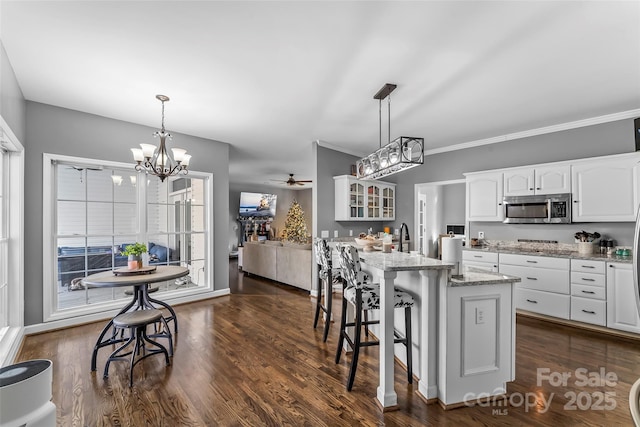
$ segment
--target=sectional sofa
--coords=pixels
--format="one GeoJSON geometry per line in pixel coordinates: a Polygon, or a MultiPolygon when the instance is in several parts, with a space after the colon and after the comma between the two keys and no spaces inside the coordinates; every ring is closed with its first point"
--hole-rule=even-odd
{"type": "MultiPolygon", "coordinates": [[[[120,253],[131,243],[126,243],[114,247],[110,246],[94,246],[86,248],[86,254],[84,247],[70,247],[66,246],[58,247],[58,278],[62,286],[68,286],[74,278],[80,277],[84,277],[89,274],[118,267],[127,266],[127,256],[120,253]]],[[[177,260],[177,252],[170,248],[150,242],[148,246],[149,262],[150,265],[157,264],[165,264],[169,262],[177,260]]]]}

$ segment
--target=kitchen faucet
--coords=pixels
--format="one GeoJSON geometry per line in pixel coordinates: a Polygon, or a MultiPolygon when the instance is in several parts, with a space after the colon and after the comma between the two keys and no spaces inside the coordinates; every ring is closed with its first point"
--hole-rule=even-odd
{"type": "Polygon", "coordinates": [[[408,229],[408,225],[407,227],[406,223],[402,223],[401,226],[400,230],[399,243],[399,252],[403,252],[403,236],[402,232],[404,228],[405,231],[404,240],[410,240],[408,229]]]}

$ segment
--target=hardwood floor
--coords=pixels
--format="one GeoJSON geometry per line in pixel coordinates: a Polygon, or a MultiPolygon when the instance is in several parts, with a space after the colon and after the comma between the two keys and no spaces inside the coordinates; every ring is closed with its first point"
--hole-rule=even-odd
{"type": "Polygon", "coordinates": [[[328,341],[322,343],[322,327],[312,328],[315,301],[305,293],[294,288],[238,273],[235,262],[230,262],[231,295],[175,307],[180,323],[172,366],[166,368],[161,357],[151,357],[135,366],[133,388],[128,388],[128,364],[121,362],[112,363],[109,379],[103,379],[102,372],[109,348],[100,350],[97,373],[90,372],[90,360],[93,343],[105,322],[100,322],[27,337],[17,361],[44,357],[53,361],[53,401],[57,407],[58,426],[280,426],[284,425],[335,426],[499,425],[568,426],[632,425],[628,404],[630,386],[640,375],[640,341],[631,341],[521,317],[517,325],[517,380],[509,385],[510,404],[506,406],[497,402],[445,411],[437,404],[427,405],[415,395],[416,386],[407,384],[404,370],[397,365],[395,378],[400,411],[381,413],[374,401],[377,384],[377,347],[363,349],[352,393],[345,390],[349,358],[344,356],[338,366],[334,362],[338,326],[332,325],[328,341]],[[618,376],[607,385],[582,384],[580,376],[576,377],[576,369],[583,368],[589,373],[599,372],[601,368],[618,376]],[[537,368],[548,368],[550,374],[570,372],[566,386],[544,381],[537,385],[537,368]],[[612,392],[605,401],[599,393],[612,392]],[[546,401],[551,401],[548,411],[544,411],[546,401]],[[534,405],[526,408],[522,399],[534,405]]]}

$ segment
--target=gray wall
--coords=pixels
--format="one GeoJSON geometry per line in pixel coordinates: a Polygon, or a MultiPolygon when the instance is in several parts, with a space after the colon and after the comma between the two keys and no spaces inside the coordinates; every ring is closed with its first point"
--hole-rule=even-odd
{"type": "MultiPolygon", "coordinates": [[[[26,135],[28,148],[25,152],[25,259],[25,326],[42,322],[42,297],[43,191],[42,173],[43,153],[48,153],[122,162],[133,163],[130,148],[146,140],[155,143],[151,134],[158,129],[38,103],[27,102],[26,135]]],[[[229,201],[228,144],[177,133],[172,131],[174,143],[193,155],[189,168],[194,170],[213,173],[214,215],[213,235],[214,239],[214,286],[216,290],[228,288],[228,251],[227,246],[229,201]]]]}
{"type": "MultiPolygon", "coordinates": [[[[633,118],[618,121],[563,131],[494,144],[437,154],[426,157],[424,165],[393,176],[397,184],[397,204],[399,212],[407,212],[411,215],[397,217],[396,226],[403,220],[413,229],[414,196],[413,191],[414,184],[459,179],[465,178],[462,173],[592,157],[631,152],[635,151],[633,118]]],[[[548,225],[539,225],[535,228],[518,225],[507,226],[501,223],[471,223],[470,232],[472,236],[477,235],[477,231],[485,231],[487,239],[513,240],[519,238],[558,240],[567,243],[573,242],[573,234],[581,229],[608,234],[622,245],[629,245],[633,230],[631,223],[617,224],[602,223],[592,224],[574,224],[566,226],[548,225]],[[554,236],[553,239],[538,236],[554,236]]],[[[445,223],[450,221],[445,216],[445,223]]]]}
{"type": "Polygon", "coordinates": [[[26,103],[12,67],[9,61],[4,47],[0,40],[0,115],[9,126],[20,142],[26,148],[25,134],[26,136],[26,103]]]}
{"type": "MultiPolygon", "coordinates": [[[[451,184],[443,186],[443,213],[444,225],[451,224],[461,225],[465,224],[466,187],[464,183],[458,184],[451,184]]],[[[447,228],[442,229],[439,233],[445,233],[447,228]]]]}
{"type": "Polygon", "coordinates": [[[239,210],[240,192],[245,192],[264,193],[277,195],[276,212],[272,225],[275,228],[278,238],[284,228],[285,222],[288,211],[294,199],[299,203],[303,211],[305,220],[309,234],[312,234],[313,209],[312,208],[312,188],[301,190],[292,190],[285,188],[276,188],[265,185],[261,185],[230,183],[229,192],[229,210],[228,214],[229,222],[229,247],[235,249],[240,241],[240,226],[237,220],[239,210]]]}
{"type": "MultiPolygon", "coordinates": [[[[375,231],[382,231],[383,227],[392,223],[377,221],[366,222],[364,221],[335,221],[335,197],[334,176],[350,174],[352,164],[355,164],[357,157],[324,147],[318,145],[316,158],[317,166],[317,175],[315,179],[314,187],[317,192],[317,229],[314,231],[319,238],[321,230],[328,230],[331,238],[334,236],[334,231],[338,231],[339,238],[349,236],[349,230],[353,230],[354,235],[364,232],[370,227],[375,231]]],[[[385,179],[384,181],[393,182],[395,181],[385,179]]],[[[413,194],[413,188],[411,188],[411,194],[413,194]]]]}

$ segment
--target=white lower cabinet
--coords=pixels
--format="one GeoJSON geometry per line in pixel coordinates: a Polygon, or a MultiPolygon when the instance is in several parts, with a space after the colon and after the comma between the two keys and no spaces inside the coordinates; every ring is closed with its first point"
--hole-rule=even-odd
{"type": "Polygon", "coordinates": [[[594,324],[605,327],[607,322],[605,261],[571,259],[571,320],[594,324]]]}
{"type": "Polygon", "coordinates": [[[517,309],[559,318],[640,334],[640,314],[636,301],[632,264],[628,263],[564,258],[465,250],[462,257],[464,266],[473,266],[491,271],[497,266],[500,273],[520,277],[522,281],[515,284],[514,295],[514,304],[517,309]]]}
{"type": "Polygon", "coordinates": [[[628,264],[609,262],[607,266],[607,327],[635,333],[640,333],[640,318],[636,304],[635,289],[634,287],[632,265],[628,264]]]}
{"type": "Polygon", "coordinates": [[[462,263],[463,267],[467,266],[491,272],[498,272],[498,253],[494,252],[484,252],[464,250],[462,256],[462,263]]]}
{"type": "Polygon", "coordinates": [[[548,292],[519,288],[516,286],[515,298],[516,308],[550,316],[566,319],[569,319],[570,311],[570,296],[548,292]]]}
{"type": "Polygon", "coordinates": [[[515,299],[516,308],[550,316],[566,319],[570,319],[570,306],[571,302],[570,291],[570,259],[512,254],[499,254],[499,272],[505,274],[521,277],[521,282],[516,284],[515,299]]]}
{"type": "Polygon", "coordinates": [[[606,301],[572,296],[571,299],[571,320],[594,324],[601,326],[606,326],[606,301]]]}

